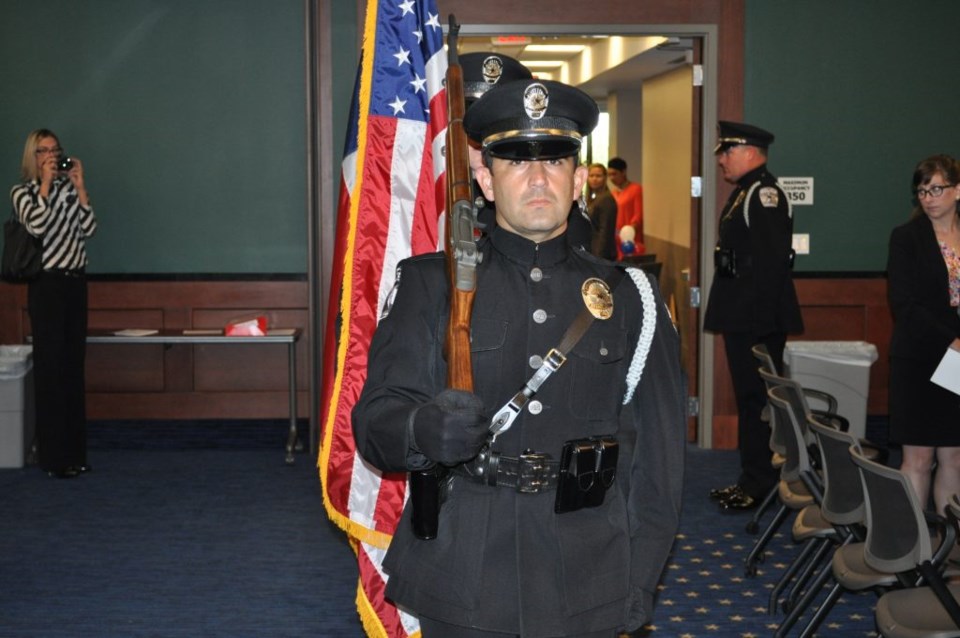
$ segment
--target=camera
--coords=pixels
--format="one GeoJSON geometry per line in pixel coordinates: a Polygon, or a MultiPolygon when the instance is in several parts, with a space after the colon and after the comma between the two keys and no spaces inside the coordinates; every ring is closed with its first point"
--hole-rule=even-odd
{"type": "Polygon", "coordinates": [[[74,164],[73,160],[68,157],[61,157],[57,163],[57,167],[58,171],[64,172],[68,172],[73,168],[74,164]]]}

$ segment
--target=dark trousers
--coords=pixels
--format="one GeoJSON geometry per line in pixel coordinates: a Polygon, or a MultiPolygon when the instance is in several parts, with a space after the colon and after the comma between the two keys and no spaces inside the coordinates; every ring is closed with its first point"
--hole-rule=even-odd
{"type": "MultiPolygon", "coordinates": [[[[518,634],[485,631],[459,626],[421,617],[420,621],[422,638],[519,638],[518,634]]],[[[598,632],[566,636],[562,638],[615,638],[616,632],[611,629],[598,632]]]]}
{"type": "Polygon", "coordinates": [[[68,467],[86,464],[86,426],[84,370],[87,324],[87,285],[84,277],[44,271],[29,284],[28,305],[33,341],[33,365],[37,440],[40,466],[47,471],[59,471],[68,467]]]}
{"type": "Polygon", "coordinates": [[[765,344],[779,372],[783,372],[783,355],[787,335],[783,333],[773,333],[762,336],[740,332],[723,334],[729,370],[733,384],[738,411],[738,446],[741,464],[741,473],[738,483],[745,492],[755,498],[762,499],[778,480],[778,471],[771,466],[771,451],[769,447],[770,428],[761,418],[761,413],[767,402],[766,388],[758,372],[760,361],[752,355],[752,346],[759,344],[765,344]]]}

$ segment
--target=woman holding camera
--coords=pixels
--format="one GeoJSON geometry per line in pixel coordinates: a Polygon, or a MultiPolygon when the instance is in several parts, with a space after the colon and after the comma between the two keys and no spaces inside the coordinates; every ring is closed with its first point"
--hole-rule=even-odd
{"type": "Polygon", "coordinates": [[[87,462],[84,368],[87,325],[86,240],[96,230],[96,221],[86,188],[82,164],[78,159],[64,157],[58,138],[51,130],[39,129],[27,135],[21,167],[21,181],[11,189],[14,212],[30,234],[42,239],[42,271],[28,286],[28,309],[32,328],[37,440],[40,466],[51,476],[71,479],[91,469],[87,462]]]}

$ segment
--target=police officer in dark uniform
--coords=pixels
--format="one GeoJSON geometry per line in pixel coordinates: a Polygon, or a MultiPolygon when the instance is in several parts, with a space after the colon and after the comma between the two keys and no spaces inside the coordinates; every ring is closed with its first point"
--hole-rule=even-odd
{"type": "Polygon", "coordinates": [[[747,510],[756,507],[778,480],[778,472],[772,467],[768,427],[760,417],[766,402],[766,389],[758,373],[759,362],[751,352],[755,344],[765,344],[780,373],[787,334],[802,331],[802,320],[792,277],[792,211],[787,197],[767,168],[767,151],[775,136],[769,132],[749,124],[721,121],[718,126],[718,141],[715,151],[725,181],[736,185],[721,213],[715,257],[716,272],[706,309],[704,329],[722,333],[738,410],[738,445],[741,463],[741,473],[737,484],[712,490],[710,495],[726,510],[747,510]]]}
{"type": "Polygon", "coordinates": [[[599,259],[568,242],[568,210],[581,193],[587,170],[576,161],[582,138],[594,128],[599,109],[585,93],[560,83],[528,80],[499,85],[470,108],[464,121],[468,135],[483,148],[484,162],[476,175],[486,197],[496,203],[496,222],[478,244],[481,253],[471,325],[473,393],[446,388],[447,364],[443,354],[449,306],[444,256],[438,252],[401,261],[393,304],[380,323],[369,351],[368,378],[352,415],[358,452],[374,466],[385,472],[415,471],[438,466],[448,469],[436,538],[426,541],[414,534],[410,497],[384,561],[388,599],[419,617],[424,638],[457,638],[495,636],[613,638],[619,630],[635,630],[650,619],[654,593],[678,526],[685,439],[685,386],[679,362],[679,341],[654,280],[641,271],[599,259]],[[514,415],[511,423],[491,438],[491,428],[499,415],[514,415]]]}

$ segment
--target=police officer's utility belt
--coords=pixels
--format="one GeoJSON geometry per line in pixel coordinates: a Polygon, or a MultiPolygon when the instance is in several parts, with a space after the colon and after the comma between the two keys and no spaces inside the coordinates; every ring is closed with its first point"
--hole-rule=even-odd
{"type": "MultiPolygon", "coordinates": [[[[744,268],[750,269],[753,264],[751,255],[742,251],[738,253],[736,250],[721,248],[719,246],[715,248],[714,259],[714,264],[717,276],[724,278],[736,278],[742,273],[744,268]]],[[[786,257],[786,263],[788,268],[792,269],[795,261],[795,251],[791,248],[786,257]]]]}
{"type": "Polygon", "coordinates": [[[549,454],[526,451],[518,457],[505,456],[486,447],[473,461],[453,468],[453,473],[472,481],[494,487],[510,488],[520,493],[531,494],[557,489],[554,510],[560,513],[601,505],[606,492],[615,481],[619,447],[617,440],[612,435],[571,440],[564,444],[559,462],[549,454]]]}
{"type": "Polygon", "coordinates": [[[738,253],[733,249],[727,249],[716,247],[714,255],[714,265],[718,276],[724,278],[736,278],[740,274],[738,268],[748,268],[752,266],[752,258],[750,254],[738,253]]]}

